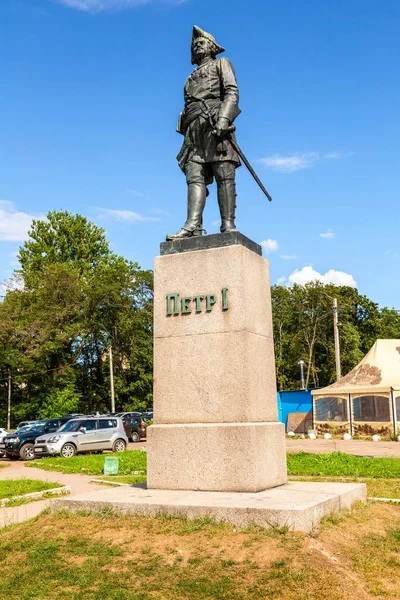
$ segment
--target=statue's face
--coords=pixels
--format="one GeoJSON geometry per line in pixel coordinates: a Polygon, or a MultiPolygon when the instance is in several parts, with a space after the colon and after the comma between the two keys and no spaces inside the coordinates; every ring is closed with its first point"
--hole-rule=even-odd
{"type": "Polygon", "coordinates": [[[192,46],[192,53],[195,60],[197,64],[202,60],[208,56],[212,56],[212,46],[209,40],[200,37],[195,40],[192,46]]]}

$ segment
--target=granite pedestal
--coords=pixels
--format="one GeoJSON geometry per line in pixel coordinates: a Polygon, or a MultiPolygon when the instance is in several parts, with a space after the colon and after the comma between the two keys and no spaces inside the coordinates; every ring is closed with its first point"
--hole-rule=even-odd
{"type": "Polygon", "coordinates": [[[148,484],[148,489],[255,492],[283,484],[287,482],[284,425],[278,422],[269,274],[269,264],[261,255],[261,247],[238,232],[175,241],[161,245],[161,255],[155,259],[154,284],[154,425],[148,429],[148,484]]]}

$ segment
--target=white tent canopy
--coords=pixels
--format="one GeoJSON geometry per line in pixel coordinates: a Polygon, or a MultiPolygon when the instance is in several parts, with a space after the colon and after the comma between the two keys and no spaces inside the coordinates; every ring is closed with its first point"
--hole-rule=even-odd
{"type": "Polygon", "coordinates": [[[316,399],[331,396],[340,396],[344,394],[361,395],[374,395],[378,393],[389,393],[392,391],[400,391],[400,339],[383,339],[376,341],[371,349],[358,365],[346,375],[333,384],[324,388],[312,391],[312,396],[316,399]]]}

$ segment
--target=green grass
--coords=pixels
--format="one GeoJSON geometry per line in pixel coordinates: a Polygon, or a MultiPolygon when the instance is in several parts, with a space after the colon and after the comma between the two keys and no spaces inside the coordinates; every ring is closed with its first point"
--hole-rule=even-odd
{"type": "Polygon", "coordinates": [[[349,455],[341,452],[337,452],[329,454],[309,454],[304,452],[287,454],[288,474],[302,476],[343,476],[373,478],[396,479],[400,479],[400,459],[394,458],[382,458],[360,457],[349,455]]]}
{"type": "Polygon", "coordinates": [[[280,530],[266,530],[253,526],[242,532],[227,524],[216,524],[205,518],[191,521],[174,517],[136,517],[111,514],[94,515],[90,514],[47,513],[31,521],[0,532],[0,600],[367,600],[398,600],[400,585],[400,512],[396,506],[372,503],[341,514],[341,519],[327,519],[317,537],[280,530]]]}
{"type": "Polygon", "coordinates": [[[56,483],[37,480],[21,479],[17,480],[4,480],[0,481],[0,499],[11,498],[17,496],[21,496],[25,494],[42,491],[59,487],[63,487],[61,485],[56,483]]]}
{"type": "MultiPolygon", "coordinates": [[[[302,452],[298,453],[287,453],[288,475],[305,476],[363,477],[368,478],[400,479],[400,460],[396,458],[382,458],[358,457],[339,452],[328,454],[312,454],[302,452]]],[[[146,473],[146,452],[142,450],[128,450],[121,453],[102,455],[92,454],[80,455],[67,459],[59,457],[51,457],[33,461],[25,465],[52,471],[57,471],[65,473],[81,473],[89,475],[102,475],[105,456],[119,456],[119,471],[118,476],[139,476],[144,478],[146,473]]],[[[135,479],[126,479],[125,483],[136,483],[135,479]]]]}
{"type": "Polygon", "coordinates": [[[27,467],[32,467],[39,468],[50,471],[55,471],[65,473],[71,473],[91,475],[103,475],[104,461],[106,456],[117,456],[119,459],[119,475],[132,475],[139,471],[141,474],[146,472],[146,452],[142,450],[128,451],[130,450],[119,453],[95,454],[90,454],[78,455],[70,458],[54,457],[44,457],[26,464],[27,467]]]}

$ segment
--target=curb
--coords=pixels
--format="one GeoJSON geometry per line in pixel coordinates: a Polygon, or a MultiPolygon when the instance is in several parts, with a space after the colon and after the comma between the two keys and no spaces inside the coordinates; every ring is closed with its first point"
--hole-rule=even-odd
{"type": "Polygon", "coordinates": [[[109,485],[114,486],[125,486],[130,485],[130,484],[118,482],[114,482],[106,480],[98,479],[91,479],[91,482],[109,485]]]}
{"type": "Polygon", "coordinates": [[[24,495],[14,496],[10,498],[7,498],[0,500],[0,507],[7,506],[11,502],[18,500],[25,500],[40,498],[50,493],[54,495],[65,495],[70,493],[71,489],[72,488],[68,485],[60,487],[53,488],[36,492],[29,493],[24,495]]]}
{"type": "Polygon", "coordinates": [[[392,498],[388,498],[372,497],[368,497],[367,500],[370,501],[375,501],[389,503],[400,503],[400,499],[392,498]]]}

